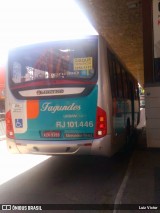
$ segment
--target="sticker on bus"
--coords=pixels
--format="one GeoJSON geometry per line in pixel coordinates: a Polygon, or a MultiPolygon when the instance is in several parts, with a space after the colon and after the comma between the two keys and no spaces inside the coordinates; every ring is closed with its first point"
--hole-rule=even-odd
{"type": "Polygon", "coordinates": [[[19,118],[20,119],[15,119],[15,127],[18,128],[23,128],[23,120],[19,118]]]}
{"type": "Polygon", "coordinates": [[[92,57],[87,57],[85,58],[74,58],[74,70],[92,70],[93,68],[93,62],[92,57]]]}
{"type": "Polygon", "coordinates": [[[93,133],[65,133],[64,136],[66,138],[93,138],[94,134],[93,136],[93,133]]]}

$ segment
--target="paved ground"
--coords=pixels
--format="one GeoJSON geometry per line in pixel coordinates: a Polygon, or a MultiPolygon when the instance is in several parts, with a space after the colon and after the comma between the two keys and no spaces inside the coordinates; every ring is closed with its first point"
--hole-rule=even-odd
{"type": "MultiPolygon", "coordinates": [[[[3,150],[3,157],[1,153],[1,161],[0,165],[1,169],[0,198],[0,203],[12,203],[17,204],[24,203],[28,204],[33,203],[48,203],[52,204],[65,203],[81,204],[79,203],[96,204],[129,204],[125,213],[134,212],[146,212],[146,210],[132,210],[132,204],[138,204],[146,207],[150,204],[160,204],[160,151],[146,148],[145,128],[142,133],[140,130],[138,133],[139,138],[138,143],[134,149],[126,154],[117,155],[110,159],[99,158],[95,157],[74,158],[54,157],[51,158],[35,156],[25,155],[12,155],[8,154],[5,145],[5,141],[1,141],[0,150],[3,150]],[[11,174],[18,168],[16,175],[11,174]],[[10,176],[6,180],[8,173],[10,176]],[[31,169],[29,166],[31,163],[31,169]]],[[[115,213],[124,212],[124,210],[120,211],[115,209],[116,210],[77,211],[75,212],[113,212],[115,213]]],[[[149,210],[148,212],[153,212],[153,210],[149,210]]],[[[72,211],[63,211],[69,213],[72,211]]]]}
{"type": "MultiPolygon", "coordinates": [[[[95,156],[65,157],[53,157],[45,159],[44,155],[42,160],[39,156],[23,155],[11,155],[6,153],[5,140],[1,143],[1,160],[0,167],[1,173],[0,180],[1,178],[0,189],[0,204],[29,204],[33,203],[40,204],[93,204],[113,204],[115,199],[116,194],[120,186],[127,168],[130,155],[123,155],[122,153],[109,159],[95,156]],[[30,164],[31,168],[28,168],[30,164]]],[[[77,211],[80,212],[93,212],[95,211],[77,211]]],[[[72,211],[63,211],[69,213],[72,211]]]]}

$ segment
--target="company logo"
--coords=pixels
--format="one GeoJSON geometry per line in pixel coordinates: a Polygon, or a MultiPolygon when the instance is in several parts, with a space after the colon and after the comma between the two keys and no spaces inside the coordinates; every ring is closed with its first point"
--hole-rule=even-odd
{"type": "Polygon", "coordinates": [[[54,90],[37,90],[37,95],[45,95],[48,94],[46,95],[53,94],[60,94],[64,93],[64,90],[62,89],[56,89],[54,90]]]}
{"type": "Polygon", "coordinates": [[[58,106],[60,105],[52,106],[51,103],[47,102],[43,104],[41,108],[41,111],[51,111],[49,112],[54,113],[58,111],[79,111],[81,109],[80,105],[75,105],[77,104],[73,103],[70,105],[58,106]]]}

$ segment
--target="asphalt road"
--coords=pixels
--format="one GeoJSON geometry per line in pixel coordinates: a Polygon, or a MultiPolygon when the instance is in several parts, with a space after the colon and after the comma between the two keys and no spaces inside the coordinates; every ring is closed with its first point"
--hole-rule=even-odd
{"type": "MultiPolygon", "coordinates": [[[[107,158],[91,156],[67,157],[51,157],[31,155],[12,155],[7,152],[5,144],[5,141],[0,141],[0,190],[0,204],[114,204],[117,194],[122,183],[127,169],[129,160],[132,154],[125,155],[123,152],[111,158],[107,158]]],[[[70,212],[69,210],[64,212],[70,212]]]]}

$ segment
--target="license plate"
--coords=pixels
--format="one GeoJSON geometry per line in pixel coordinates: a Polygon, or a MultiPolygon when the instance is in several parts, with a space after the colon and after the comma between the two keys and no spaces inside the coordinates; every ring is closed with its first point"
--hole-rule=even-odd
{"type": "Polygon", "coordinates": [[[42,137],[45,138],[60,138],[61,134],[60,135],[60,131],[42,131],[41,134],[42,137]]]}

